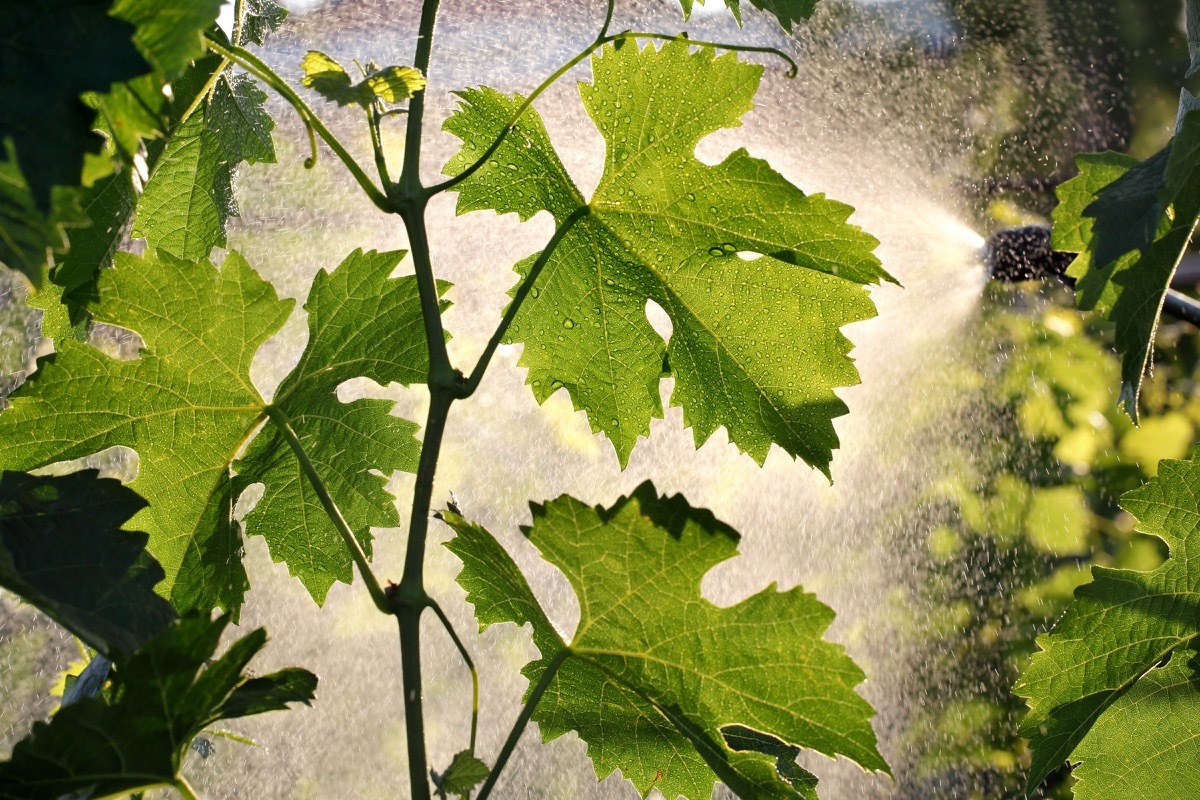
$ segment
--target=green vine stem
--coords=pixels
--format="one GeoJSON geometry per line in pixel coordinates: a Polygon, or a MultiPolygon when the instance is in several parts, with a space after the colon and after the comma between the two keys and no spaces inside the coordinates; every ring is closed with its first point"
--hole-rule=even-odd
{"type": "Polygon", "coordinates": [[[172,785],[185,800],[200,800],[200,797],[184,777],[178,776],[175,780],[172,785]]]}
{"type": "Polygon", "coordinates": [[[452,624],[439,604],[431,599],[428,606],[437,616],[470,672],[473,692],[469,751],[474,754],[476,745],[478,724],[479,700],[479,680],[477,670],[472,658],[457,634],[452,624]]]}
{"type": "Polygon", "coordinates": [[[514,750],[538,703],[562,664],[572,653],[567,649],[562,649],[554,656],[526,701],[497,758],[496,762],[479,792],[476,800],[486,800],[497,781],[502,770],[514,750]]]}
{"type": "Polygon", "coordinates": [[[315,136],[319,135],[344,164],[376,207],[385,212],[394,212],[394,207],[342,144],[297,93],[268,65],[252,53],[236,45],[225,46],[207,36],[204,43],[211,50],[236,63],[266,83],[292,105],[304,124],[309,138],[312,154],[304,166],[311,168],[316,162],[318,153],[315,136]]]}
{"type": "Polygon", "coordinates": [[[379,610],[387,614],[393,613],[388,597],[380,585],[359,542],[332,497],[308,455],[302,443],[292,427],[290,420],[282,410],[272,404],[265,408],[265,413],[282,431],[329,518],[343,539],[349,552],[359,571],[374,603],[379,610]]]}

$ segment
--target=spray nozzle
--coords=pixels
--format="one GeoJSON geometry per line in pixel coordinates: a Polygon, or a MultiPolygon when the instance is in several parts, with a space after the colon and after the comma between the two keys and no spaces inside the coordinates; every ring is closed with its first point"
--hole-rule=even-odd
{"type": "MultiPolygon", "coordinates": [[[[1069,286],[1074,286],[1074,279],[1065,275],[1065,271],[1074,259],[1074,255],[1053,250],[1051,246],[1051,232],[1048,227],[1035,225],[1002,230],[992,234],[985,240],[984,257],[990,278],[1006,282],[1015,282],[1046,278],[1057,278],[1069,286]]],[[[1164,298],[1162,312],[1200,328],[1200,302],[1169,287],[1164,298]]],[[[1183,265],[1176,276],[1183,277],[1191,265],[1183,265]]]]}

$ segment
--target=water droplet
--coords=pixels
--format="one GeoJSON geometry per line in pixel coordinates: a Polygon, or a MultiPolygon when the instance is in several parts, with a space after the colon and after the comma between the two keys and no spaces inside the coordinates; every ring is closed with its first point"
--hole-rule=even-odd
{"type": "Polygon", "coordinates": [[[618,419],[613,417],[610,421],[611,426],[614,427],[620,427],[620,423],[618,419]]]}
{"type": "Polygon", "coordinates": [[[688,193],[686,196],[689,201],[694,202],[695,202],[696,198],[695,194],[693,193],[688,193]]]}
{"type": "Polygon", "coordinates": [[[550,388],[555,391],[564,387],[563,382],[555,380],[551,383],[550,388]]]}
{"type": "Polygon", "coordinates": [[[718,210],[716,206],[710,206],[709,209],[709,213],[712,214],[717,214],[718,210]]]}
{"type": "Polygon", "coordinates": [[[574,327],[575,325],[574,321],[570,318],[566,318],[563,324],[564,328],[570,329],[574,327]]]}
{"type": "Polygon", "coordinates": [[[615,281],[614,280],[610,278],[606,278],[605,280],[605,284],[609,286],[611,286],[615,285],[615,281]]]}
{"type": "Polygon", "coordinates": [[[509,163],[508,165],[507,163],[507,168],[511,171],[516,171],[518,170],[518,166],[514,163],[509,163]]]}
{"type": "Polygon", "coordinates": [[[726,254],[721,246],[714,246],[709,248],[708,252],[711,256],[718,257],[724,257],[726,254]]]}
{"type": "Polygon", "coordinates": [[[540,288],[535,287],[531,289],[530,294],[533,298],[539,297],[540,293],[540,288]]]}

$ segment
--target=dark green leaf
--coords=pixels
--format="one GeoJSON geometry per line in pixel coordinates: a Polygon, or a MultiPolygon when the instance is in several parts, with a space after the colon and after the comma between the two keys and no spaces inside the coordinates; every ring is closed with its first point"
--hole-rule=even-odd
{"type": "Polygon", "coordinates": [[[190,63],[200,58],[204,54],[203,33],[215,24],[223,0],[117,0],[113,8],[113,15],[134,24],[138,29],[132,38],[168,81],[181,75],[190,63]]]}
{"type": "Polygon", "coordinates": [[[575,729],[585,742],[599,778],[619,769],[643,794],[655,787],[668,797],[708,798],[718,778],[747,800],[758,797],[811,798],[812,782],[786,755],[793,748],[812,748],[829,755],[844,754],[870,769],[886,770],[869,723],[872,710],[853,688],[865,677],[840,648],[820,638],[834,617],[829,609],[798,588],[779,593],[773,586],[736,605],[719,609],[700,596],[700,581],[711,568],[736,554],[737,534],[705,511],[693,509],[680,497],[660,498],[648,482],[610,509],[588,507],[568,497],[532,507],[534,524],[525,532],[544,557],[564,572],[579,598],[581,618],[569,645],[559,637],[509,556],[486,531],[450,510],[442,514],[457,536],[446,545],[465,563],[459,579],[483,627],[502,621],[530,623],[541,658],[523,671],[534,684],[557,655],[568,653],[533,715],[547,741],[575,729]]]}
{"type": "MultiPolygon", "coordinates": [[[[815,10],[818,0],[749,0],[754,7],[768,12],[775,16],[784,29],[791,33],[793,23],[809,19],[815,10]]],[[[725,5],[732,11],[740,26],[742,19],[740,5],[740,0],[725,0],[725,5]]],[[[686,18],[690,15],[694,5],[694,0],[680,0],[686,18]]]]}
{"type": "Polygon", "coordinates": [[[49,209],[52,185],[73,186],[79,184],[85,153],[99,151],[103,139],[92,131],[93,112],[79,97],[88,91],[107,92],[110,85],[146,73],[148,66],[131,41],[135,29],[129,23],[110,17],[108,0],[39,0],[35,2],[4,2],[0,7],[0,145],[9,138],[15,147],[21,171],[30,185],[34,207],[46,214],[49,209]]]}
{"type": "Polygon", "coordinates": [[[1200,559],[1191,558],[1200,547],[1200,452],[1187,461],[1165,460],[1160,463],[1158,477],[1122,498],[1122,507],[1139,519],[1139,530],[1162,539],[1170,549],[1170,558],[1160,567],[1147,573],[1093,566],[1093,582],[1077,589],[1073,603],[1051,633],[1037,639],[1042,652],[1036,654],[1013,691],[1027,699],[1030,709],[1020,733],[1031,740],[1034,754],[1028,783],[1034,787],[1065,760],[1081,758],[1077,747],[1104,711],[1139,683],[1147,673],[1177,649],[1196,639],[1200,588],[1200,559]]]}
{"type": "Polygon", "coordinates": [[[10,140],[5,147],[7,153],[0,160],[0,263],[25,275],[34,286],[41,286],[44,282],[50,251],[63,251],[65,244],[63,232],[49,220],[48,215],[38,208],[21,171],[10,140]]]}
{"type": "MultiPolygon", "coordinates": [[[[661,48],[606,48],[593,61],[595,83],[580,85],[585,106],[607,141],[606,170],[593,197],[586,204],[556,155],[535,112],[529,111],[484,167],[458,186],[458,213],[486,209],[527,217],[547,209],[560,225],[586,205],[586,214],[562,237],[508,333],[510,341],[525,344],[520,362],[539,402],[562,388],[613,443],[623,465],[639,437],[648,434],[651,419],[662,415],[659,385],[666,360],[676,381],[671,403],[681,407],[699,445],[723,425],[736,445],[761,463],[773,443],[826,472],[837,440],[831,420],[847,411],[833,389],[859,382],[841,326],[875,314],[864,284],[889,278],[871,252],[877,241],[846,221],[852,209],[818,195],[807,196],[764,163],[740,149],[715,166],[704,165],[693,154],[698,141],[716,130],[739,126],[741,115],[750,109],[763,68],[680,41],[661,48]],[[652,299],[670,316],[674,330],[668,344],[651,327],[643,310],[652,299]],[[751,262],[738,256],[743,252],[762,254],[751,262]]],[[[446,165],[446,174],[458,174],[482,154],[512,116],[520,100],[486,89],[461,92],[462,107],[446,122],[444,129],[463,140],[463,149],[446,165]]],[[[516,268],[527,273],[532,258],[516,268]]]]}
{"type": "Polygon", "coordinates": [[[1166,184],[1166,175],[1172,147],[1168,146],[1149,158],[1136,164],[1097,194],[1096,199],[1083,211],[1084,215],[1095,220],[1093,228],[1093,262],[1098,267],[1106,267],[1132,251],[1147,252],[1154,241],[1166,207],[1160,197],[1166,184]]]}
{"type": "Polygon", "coordinates": [[[1190,78],[1200,70],[1200,4],[1195,0],[1186,0],[1187,35],[1189,52],[1191,61],[1185,77],[1190,78]]]}
{"type": "Polygon", "coordinates": [[[213,95],[205,114],[206,126],[216,134],[223,148],[226,162],[235,166],[243,161],[250,163],[275,163],[276,157],[271,135],[275,124],[265,107],[267,96],[248,75],[225,73],[214,87],[213,95]]]}
{"type": "Polygon", "coordinates": [[[54,283],[63,288],[63,301],[71,308],[73,322],[79,322],[83,317],[82,310],[98,300],[97,282],[100,270],[111,266],[113,258],[122,241],[136,202],[136,195],[132,179],[132,169],[123,170],[98,181],[91,187],[80,191],[82,208],[89,219],[89,225],[70,231],[70,249],[51,276],[54,283]]]}
{"type": "Polygon", "coordinates": [[[175,782],[190,743],[206,726],[221,719],[274,710],[290,702],[311,702],[316,676],[292,669],[255,679],[247,677],[245,667],[266,641],[261,628],[236,641],[223,656],[213,659],[228,617],[213,620],[191,615],[172,626],[128,660],[118,663],[115,696],[110,704],[91,697],[61,709],[49,723],[36,723],[30,735],[15,746],[11,760],[0,764],[0,796],[14,800],[53,800],[69,792],[90,790],[93,796],[110,796],[143,790],[175,782]]]}
{"type": "Polygon", "coordinates": [[[5,471],[0,478],[0,584],[25,598],[93,648],[108,655],[131,654],[176,618],[169,604],[153,591],[163,576],[162,568],[145,552],[147,534],[122,530],[122,526],[148,503],[114,479],[100,479],[93,469],[59,477],[44,477],[5,471]]]}

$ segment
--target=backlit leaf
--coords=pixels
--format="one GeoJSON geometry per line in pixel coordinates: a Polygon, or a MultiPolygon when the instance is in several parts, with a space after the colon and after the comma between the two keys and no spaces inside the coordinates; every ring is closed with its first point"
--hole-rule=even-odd
{"type": "Polygon", "coordinates": [[[736,554],[738,535],[706,511],[691,508],[682,497],[662,498],[648,482],[609,509],[588,507],[568,496],[532,508],[534,523],[525,533],[546,559],[563,571],[579,599],[581,618],[569,645],[551,625],[515,564],[488,532],[451,510],[442,514],[457,536],[446,545],[465,563],[459,578],[483,628],[499,622],[530,623],[541,657],[522,672],[535,685],[554,658],[568,654],[533,714],[545,740],[574,730],[583,738],[600,779],[619,769],[643,794],[654,787],[668,797],[708,798],[719,779],[743,798],[774,797],[811,798],[816,780],[793,762],[800,747],[847,756],[869,769],[886,770],[869,722],[873,710],[853,689],[865,677],[840,648],[821,639],[834,614],[798,587],[781,593],[774,585],[731,607],[721,609],[701,597],[700,583],[707,571],[736,554]]]}
{"type": "Polygon", "coordinates": [[[204,54],[203,33],[215,24],[223,0],[116,0],[112,14],[137,26],[133,39],[168,81],[181,75],[190,63],[200,58],[204,54]]]}
{"type": "Polygon", "coordinates": [[[425,79],[415,67],[393,66],[371,71],[361,82],[354,83],[346,70],[333,58],[319,51],[308,51],[301,64],[305,74],[301,80],[303,85],[318,92],[327,100],[342,106],[353,104],[369,107],[376,97],[388,103],[398,103],[406,100],[425,86],[425,79]]]}
{"type": "MultiPolygon", "coordinates": [[[[1034,787],[1065,760],[1079,760],[1087,754],[1096,759],[1102,749],[1124,749],[1130,745],[1102,734],[1081,750],[1080,746],[1106,710],[1139,685],[1151,670],[1196,638],[1200,588],[1200,560],[1191,552],[1200,548],[1200,452],[1188,460],[1163,460],[1157,478],[1122,497],[1122,506],[1139,520],[1139,530],[1161,538],[1169,548],[1171,558],[1150,573],[1093,566],[1093,582],[1076,589],[1075,600],[1052,632],[1037,639],[1040,649],[1013,690],[1028,701],[1029,709],[1020,733],[1031,740],[1034,755],[1028,783],[1034,787]]],[[[1154,687],[1142,687],[1123,707],[1138,703],[1154,687]]],[[[1084,771],[1097,776],[1108,769],[1101,765],[1084,771]]],[[[1092,797],[1110,797],[1096,786],[1092,797]]],[[[1110,732],[1117,723],[1111,722],[1104,728],[1110,732]]]]}
{"type": "MultiPolygon", "coordinates": [[[[676,383],[671,403],[680,406],[699,446],[723,425],[739,448],[761,462],[772,443],[826,472],[837,440],[831,420],[847,411],[833,389],[859,382],[841,326],[875,314],[864,284],[890,278],[871,252],[877,241],[845,222],[852,209],[818,195],[807,196],[764,163],[740,149],[715,166],[703,165],[693,154],[698,141],[718,129],[735,126],[750,107],[763,68],[678,41],[661,48],[607,47],[593,62],[595,82],[580,87],[585,107],[607,141],[605,172],[590,202],[584,200],[557,157],[536,114],[528,111],[490,160],[458,187],[458,213],[486,209],[527,217],[547,209],[559,224],[578,219],[554,250],[507,336],[525,345],[520,362],[539,402],[564,387],[595,429],[608,435],[624,465],[638,437],[648,434],[651,419],[663,416],[658,385],[667,361],[676,383]],[[648,300],[658,303],[672,320],[669,344],[651,327],[644,311],[648,300]],[[745,261],[739,253],[761,255],[745,261]]],[[[461,91],[461,107],[444,125],[464,145],[445,168],[456,175],[479,157],[511,117],[520,101],[487,89],[461,91]]],[[[516,267],[526,274],[533,258],[516,267]]]]}
{"type": "MultiPolygon", "coordinates": [[[[149,549],[167,572],[161,590],[181,609],[239,606],[246,584],[234,503],[247,478],[233,474],[233,460],[264,419],[266,403],[249,379],[249,365],[260,344],[279,329],[292,308],[236,254],[228,253],[219,271],[207,262],[178,259],[164,252],[143,257],[118,253],[115,268],[101,273],[96,320],[137,332],[146,343],[139,359],[120,361],[69,337],[11,397],[12,407],[0,413],[0,467],[29,470],[123,444],[139,455],[138,474],[131,487],[156,501],[133,521],[150,535],[149,549]]],[[[398,517],[382,487],[386,479],[371,473],[415,466],[414,425],[386,414],[390,404],[369,399],[343,405],[334,394],[340,382],[363,375],[378,382],[423,380],[428,362],[417,314],[415,278],[387,279],[402,254],[355,253],[332,275],[316,280],[309,302],[311,336],[306,357],[278,391],[275,403],[289,415],[334,497],[360,526],[397,524],[398,517]]],[[[312,512],[309,486],[295,486],[300,470],[272,424],[267,424],[238,466],[268,486],[257,511],[276,557],[285,558],[319,600],[333,579],[350,579],[350,558],[342,541],[331,538],[324,512],[296,523],[297,515],[312,512]],[[284,529],[267,528],[274,502],[291,502],[284,529]]]]}
{"type": "MultiPolygon", "coordinates": [[[[774,15],[784,29],[791,33],[793,24],[811,17],[819,0],[749,0],[754,7],[774,15]]],[[[725,4],[741,25],[740,0],[725,0],[725,4]]],[[[679,0],[686,16],[690,16],[696,0],[679,0]]]]}

